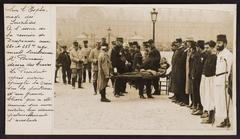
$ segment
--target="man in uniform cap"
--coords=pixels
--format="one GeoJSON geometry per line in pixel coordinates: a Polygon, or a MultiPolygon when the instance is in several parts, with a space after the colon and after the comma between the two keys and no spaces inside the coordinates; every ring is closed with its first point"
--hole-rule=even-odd
{"type": "Polygon", "coordinates": [[[83,41],[84,45],[84,46],[81,50],[82,53],[84,58],[83,63],[83,82],[86,82],[86,71],[88,71],[88,74],[89,82],[91,82],[91,73],[92,75],[91,70],[91,60],[90,62],[89,57],[91,49],[91,48],[88,47],[88,41],[86,40],[83,41]]]}
{"type": "Polygon", "coordinates": [[[233,56],[231,52],[226,48],[227,46],[227,39],[226,35],[222,34],[218,35],[217,36],[217,58],[216,71],[215,86],[214,91],[215,89],[215,103],[216,113],[215,118],[216,116],[217,127],[228,127],[230,126],[230,122],[227,111],[228,107],[226,105],[229,95],[227,94],[227,90],[226,83],[228,82],[228,78],[231,71],[231,68],[233,60],[233,56]]]}
{"type": "Polygon", "coordinates": [[[101,48],[100,42],[99,41],[96,45],[96,48],[92,49],[89,56],[89,60],[91,61],[93,70],[93,81],[94,93],[95,91],[94,95],[98,94],[97,93],[97,85],[98,69],[98,57],[100,52],[100,48],[101,48]]]}
{"type": "Polygon", "coordinates": [[[83,88],[81,82],[82,84],[82,77],[83,61],[83,56],[80,50],[79,51],[79,47],[78,42],[75,41],[73,44],[74,46],[72,47],[74,47],[70,52],[71,65],[70,67],[72,71],[72,86],[74,90],[75,88],[75,83],[78,79],[78,88],[83,88]]]}
{"type": "Polygon", "coordinates": [[[97,86],[99,93],[100,91],[101,97],[101,102],[110,102],[110,100],[106,98],[106,89],[108,82],[108,81],[110,77],[110,72],[111,64],[110,59],[107,52],[108,50],[108,46],[106,45],[102,45],[101,47],[101,51],[98,58],[98,75],[97,86]]]}

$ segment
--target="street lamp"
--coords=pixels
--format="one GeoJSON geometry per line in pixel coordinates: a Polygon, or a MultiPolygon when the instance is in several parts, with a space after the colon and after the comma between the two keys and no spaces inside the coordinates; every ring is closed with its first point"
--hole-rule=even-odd
{"type": "Polygon", "coordinates": [[[108,45],[110,45],[110,38],[111,28],[110,27],[107,29],[108,33],[108,45]]]}
{"type": "Polygon", "coordinates": [[[158,13],[154,7],[153,10],[151,13],[151,19],[153,23],[153,42],[155,42],[155,24],[157,20],[157,15],[158,13]]]}

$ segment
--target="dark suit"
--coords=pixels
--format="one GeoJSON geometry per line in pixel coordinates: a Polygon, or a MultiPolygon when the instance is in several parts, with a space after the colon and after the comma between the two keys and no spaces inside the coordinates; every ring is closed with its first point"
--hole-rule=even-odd
{"type": "MultiPolygon", "coordinates": [[[[112,49],[110,59],[111,60],[113,69],[116,68],[118,73],[120,74],[124,73],[126,68],[125,69],[125,64],[123,52],[121,48],[121,46],[116,46],[112,49]]],[[[118,95],[124,92],[126,87],[126,82],[125,84],[124,80],[120,79],[116,79],[114,85],[115,83],[115,87],[114,89],[115,95],[118,95]]]]}
{"type": "Polygon", "coordinates": [[[71,68],[70,70],[71,61],[70,57],[68,53],[69,52],[63,51],[65,52],[60,53],[58,61],[59,59],[59,63],[63,64],[62,65],[62,77],[63,83],[66,83],[66,76],[67,74],[68,82],[70,85],[71,77],[71,68]]]}
{"type": "Polygon", "coordinates": [[[182,47],[177,50],[176,51],[174,55],[174,59],[173,64],[174,67],[172,71],[172,81],[174,88],[173,86],[173,91],[176,95],[176,100],[183,102],[187,104],[189,103],[188,96],[185,92],[186,73],[186,56],[187,56],[185,51],[185,47],[182,47]]]}
{"type": "MultiPolygon", "coordinates": [[[[149,53],[148,57],[151,59],[151,64],[152,62],[151,67],[151,69],[155,71],[159,71],[158,70],[160,67],[160,62],[161,56],[159,51],[154,47],[153,47],[149,53]]],[[[154,94],[160,94],[159,85],[159,80],[160,78],[158,77],[152,80],[152,84],[155,90],[154,94]]]]}

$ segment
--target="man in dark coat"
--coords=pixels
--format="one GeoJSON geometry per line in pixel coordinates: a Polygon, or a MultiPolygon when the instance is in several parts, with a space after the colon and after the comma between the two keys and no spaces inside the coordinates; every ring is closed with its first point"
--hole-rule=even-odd
{"type": "Polygon", "coordinates": [[[193,110],[192,114],[195,115],[201,115],[203,112],[203,108],[200,97],[200,86],[202,73],[203,69],[203,65],[206,58],[206,53],[205,55],[204,48],[205,42],[202,40],[198,40],[196,46],[197,47],[195,52],[192,58],[192,69],[190,71],[190,77],[192,81],[192,85],[193,99],[196,106],[197,104],[197,108],[193,110]]]}
{"type": "Polygon", "coordinates": [[[62,79],[64,84],[65,84],[67,83],[66,78],[66,74],[68,79],[68,84],[71,84],[71,68],[70,70],[71,60],[69,54],[66,50],[67,48],[67,46],[62,46],[63,51],[62,52],[61,54],[60,52],[59,58],[60,59],[58,59],[62,66],[62,79]]]}
{"type": "Polygon", "coordinates": [[[178,45],[178,47],[175,53],[174,67],[173,72],[174,73],[172,77],[174,76],[174,78],[172,78],[173,86],[173,92],[174,92],[176,96],[176,100],[172,101],[180,104],[180,106],[184,106],[188,105],[189,101],[188,95],[185,92],[185,87],[186,75],[185,77],[186,71],[186,55],[187,57],[185,50],[186,49],[182,44],[182,39],[180,38],[178,39],[176,39],[176,45],[178,45]]]}
{"type": "MultiPolygon", "coordinates": [[[[112,63],[112,67],[114,71],[114,74],[121,74],[125,72],[125,59],[124,59],[122,50],[123,48],[123,38],[117,38],[116,40],[116,44],[112,49],[110,59],[112,63]]],[[[116,94],[113,94],[117,97],[122,96],[124,96],[122,91],[124,89],[122,89],[124,85],[124,81],[121,79],[116,79],[115,84],[114,82],[115,88],[114,93],[116,94]]]]}
{"type": "MultiPolygon", "coordinates": [[[[148,42],[149,42],[149,53],[148,57],[151,59],[152,67],[151,65],[151,70],[158,71],[158,70],[160,67],[160,61],[161,57],[160,53],[156,48],[154,44],[153,40],[150,39],[148,42]]],[[[152,84],[155,90],[153,94],[154,95],[160,95],[161,93],[159,89],[159,77],[156,78],[152,80],[152,84]]]]}

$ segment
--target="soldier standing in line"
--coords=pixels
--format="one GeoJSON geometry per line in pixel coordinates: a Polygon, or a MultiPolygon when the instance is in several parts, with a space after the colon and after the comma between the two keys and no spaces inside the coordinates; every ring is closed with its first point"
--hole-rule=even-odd
{"type": "Polygon", "coordinates": [[[88,47],[88,41],[86,40],[83,41],[84,45],[84,46],[81,50],[84,60],[83,58],[83,82],[86,82],[86,71],[88,71],[89,84],[91,81],[91,74],[92,76],[91,71],[91,61],[88,59],[90,54],[91,48],[88,47]]]}
{"type": "Polygon", "coordinates": [[[110,73],[111,65],[109,56],[107,52],[108,50],[108,46],[104,45],[101,46],[101,51],[98,58],[98,73],[97,86],[99,93],[100,91],[101,97],[101,102],[111,102],[110,100],[106,98],[106,89],[108,82],[108,81],[110,77],[110,73]]]}
{"type": "Polygon", "coordinates": [[[82,84],[82,77],[83,61],[83,57],[80,50],[79,49],[78,41],[77,43],[76,41],[73,43],[74,47],[70,52],[71,65],[70,67],[72,71],[72,86],[74,90],[75,88],[75,83],[77,80],[78,78],[78,88],[83,88],[81,82],[82,84]]]}
{"type": "Polygon", "coordinates": [[[98,58],[100,51],[101,45],[100,47],[100,43],[99,41],[96,45],[96,48],[92,49],[89,56],[89,60],[90,60],[92,64],[93,74],[93,79],[94,95],[98,94],[97,93],[97,85],[98,69],[98,58]]]}

